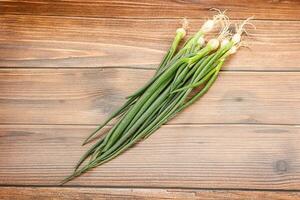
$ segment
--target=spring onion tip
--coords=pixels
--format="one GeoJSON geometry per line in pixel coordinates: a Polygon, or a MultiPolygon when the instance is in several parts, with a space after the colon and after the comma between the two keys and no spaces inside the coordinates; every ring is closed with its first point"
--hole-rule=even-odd
{"type": "Polygon", "coordinates": [[[201,30],[203,33],[207,33],[213,30],[214,26],[218,23],[223,23],[221,24],[225,23],[226,24],[229,19],[225,14],[226,10],[224,11],[223,12],[218,9],[213,8],[210,10],[214,10],[218,12],[219,13],[212,18],[214,19],[210,19],[205,22],[201,28],[201,30]]]}
{"type": "Polygon", "coordinates": [[[218,39],[210,39],[207,44],[212,50],[216,50],[219,46],[220,43],[218,39]]]}
{"type": "Polygon", "coordinates": [[[226,39],[223,39],[221,43],[221,47],[225,47],[229,42],[229,40],[225,38],[226,39]]]}
{"type": "Polygon", "coordinates": [[[232,42],[233,40],[234,44],[236,44],[240,43],[241,39],[241,35],[244,33],[248,34],[247,30],[245,28],[246,25],[249,25],[253,27],[254,28],[256,28],[253,23],[249,22],[255,17],[251,16],[253,17],[250,17],[243,21],[239,26],[236,23],[236,35],[235,33],[233,37],[232,38],[232,42]]]}
{"type": "Polygon", "coordinates": [[[232,40],[234,44],[238,44],[241,40],[241,35],[238,33],[237,33],[233,35],[232,40]]]}
{"type": "Polygon", "coordinates": [[[197,41],[197,44],[200,46],[198,47],[203,47],[205,45],[205,41],[204,37],[200,37],[197,41]]]}
{"type": "Polygon", "coordinates": [[[217,39],[220,41],[221,41],[230,35],[232,34],[229,32],[230,24],[231,26],[229,19],[223,19],[225,20],[221,20],[222,29],[220,30],[219,35],[217,39]]]}
{"type": "Polygon", "coordinates": [[[178,28],[176,31],[176,33],[181,35],[181,38],[185,37],[186,33],[186,32],[184,28],[178,28]]]}
{"type": "Polygon", "coordinates": [[[203,25],[201,28],[202,32],[206,33],[209,32],[214,28],[215,22],[214,20],[207,20],[203,25]]]}
{"type": "Polygon", "coordinates": [[[237,51],[238,47],[236,46],[232,46],[229,51],[228,50],[229,55],[235,54],[237,51]]]}
{"type": "Polygon", "coordinates": [[[188,29],[189,23],[187,19],[188,18],[183,18],[181,22],[182,25],[182,29],[183,27],[186,31],[188,29]]]}
{"type": "Polygon", "coordinates": [[[185,18],[183,18],[181,23],[182,25],[182,27],[177,29],[176,32],[176,34],[180,34],[180,37],[183,38],[186,36],[186,31],[188,27],[188,20],[185,18]]]}

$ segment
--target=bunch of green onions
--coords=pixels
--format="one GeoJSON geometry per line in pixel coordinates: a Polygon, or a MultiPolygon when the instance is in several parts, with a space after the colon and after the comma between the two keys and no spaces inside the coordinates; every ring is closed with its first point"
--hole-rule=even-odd
{"type": "Polygon", "coordinates": [[[66,178],[62,183],[67,182],[85,172],[114,158],[126,150],[140,140],[147,138],[165,123],[206,93],[215,81],[224,63],[230,55],[234,54],[240,45],[241,40],[241,36],[244,31],[243,26],[248,23],[248,19],[238,27],[233,35],[229,32],[229,22],[228,17],[221,13],[206,21],[198,32],[187,40],[180,48],[179,45],[186,34],[185,26],[176,30],[176,34],[171,46],[159,66],[155,74],[144,86],[128,97],[126,102],[86,139],[83,144],[90,142],[103,127],[112,120],[116,119],[117,121],[107,133],[93,145],[90,148],[81,158],[75,168],[73,174],[66,178]],[[217,38],[211,39],[206,43],[204,38],[207,33],[212,31],[214,27],[221,24],[222,28],[217,38]]]}

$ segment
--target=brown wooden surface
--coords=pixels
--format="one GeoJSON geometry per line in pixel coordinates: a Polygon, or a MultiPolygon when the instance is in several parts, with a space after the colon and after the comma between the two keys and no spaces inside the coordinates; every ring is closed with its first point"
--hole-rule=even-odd
{"type": "Polygon", "coordinates": [[[96,0],[92,1],[72,0],[65,1],[35,0],[2,0],[0,4],[0,188],[0,199],[191,199],[230,199],[237,200],[268,199],[283,200],[300,199],[300,121],[300,1],[262,0],[240,1],[169,1],[147,0],[117,1],[96,0]],[[67,184],[65,188],[56,186],[70,172],[77,160],[87,148],[79,146],[83,139],[106,117],[123,102],[125,97],[149,79],[167,48],[182,17],[188,17],[190,24],[189,34],[194,33],[206,17],[213,15],[209,8],[228,9],[228,14],[234,21],[254,15],[257,30],[251,30],[247,39],[250,49],[243,48],[227,63],[214,87],[199,101],[164,126],[146,141],[140,143],[108,164],[99,167],[67,184]]]}
{"type": "MultiPolygon", "coordinates": [[[[199,188],[229,188],[252,189],[287,189],[300,190],[300,149],[299,126],[261,125],[167,125],[150,137],[114,160],[85,174],[66,185],[79,186],[154,187],[199,188]]],[[[80,147],[81,143],[87,134],[91,132],[95,127],[66,125],[59,126],[47,125],[2,125],[1,129],[0,170],[0,185],[56,185],[67,175],[72,172],[73,166],[88,147],[80,147]]]]}
{"type": "MultiPolygon", "coordinates": [[[[66,18],[53,16],[49,17],[33,16],[5,15],[0,18],[0,23],[3,28],[0,33],[0,66],[5,67],[73,67],[117,67],[154,69],[161,59],[172,39],[175,33],[176,28],[180,27],[180,19],[111,19],[95,18],[91,19],[81,18],[66,18]]],[[[227,64],[224,70],[237,70],[300,71],[299,63],[300,45],[300,21],[278,21],[258,20],[254,22],[257,30],[250,30],[247,42],[250,48],[244,48],[240,49],[239,54],[227,64]]],[[[199,28],[203,21],[198,19],[191,19],[190,22],[189,34],[193,34],[199,28]]]]}
{"type": "Polygon", "coordinates": [[[71,0],[66,1],[40,0],[29,1],[23,0],[18,1],[14,0],[2,0],[0,6],[0,12],[3,12],[11,14],[26,15],[61,16],[105,18],[180,18],[184,17],[195,18],[204,18],[212,13],[208,10],[212,8],[227,9],[232,13],[232,18],[246,18],[253,15],[257,17],[257,19],[270,19],[295,20],[299,19],[299,10],[300,2],[297,0],[291,0],[287,1],[275,0],[264,1],[260,0],[233,0],[229,1],[219,0],[208,1],[204,0],[121,0],[95,0],[93,1],[71,0]]]}
{"type": "MultiPolygon", "coordinates": [[[[0,112],[3,113],[0,118],[3,123],[32,124],[97,124],[106,118],[124,102],[126,96],[130,94],[153,75],[154,70],[110,68],[103,69],[0,69],[0,84],[2,89],[0,95],[0,112]],[[23,115],[16,115],[19,111],[23,115]]],[[[300,124],[300,97],[299,93],[300,83],[300,72],[222,72],[218,80],[205,97],[172,120],[171,124],[178,123],[230,123],[300,124]]]]}

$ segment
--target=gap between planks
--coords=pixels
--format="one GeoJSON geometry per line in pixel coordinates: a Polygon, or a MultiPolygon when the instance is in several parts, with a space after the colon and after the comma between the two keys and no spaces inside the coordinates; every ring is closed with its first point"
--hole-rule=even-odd
{"type": "Polygon", "coordinates": [[[207,190],[201,189],[165,189],[159,188],[155,189],[149,188],[97,188],[89,187],[90,188],[81,187],[75,188],[69,187],[0,187],[0,194],[5,200],[9,200],[13,197],[22,196],[22,199],[29,200],[37,198],[47,199],[55,197],[55,199],[106,199],[111,198],[116,200],[120,199],[124,200],[139,199],[155,200],[160,199],[183,199],[190,200],[194,199],[201,200],[213,199],[226,200],[230,199],[233,200],[245,200],[262,199],[285,200],[296,200],[300,199],[300,195],[299,191],[288,191],[248,190],[225,190],[211,189],[207,190]]]}
{"type": "MultiPolygon", "coordinates": [[[[208,126],[215,127],[232,126],[230,127],[237,126],[262,126],[266,127],[270,126],[272,127],[277,126],[298,127],[300,128],[300,124],[285,124],[273,123],[275,124],[269,123],[176,123],[174,124],[165,124],[161,126],[164,127],[178,127],[182,126],[191,127],[195,127],[208,126]]],[[[72,127],[76,126],[77,128],[84,127],[90,128],[99,126],[102,123],[96,124],[43,124],[35,123],[37,124],[31,123],[0,123],[0,127],[3,126],[14,126],[12,127],[20,126],[24,127],[25,126],[34,126],[49,127],[54,126],[67,127],[71,126],[72,127]]],[[[110,124],[105,126],[104,125],[103,129],[110,128],[114,124],[110,124]]]]}
{"type": "MultiPolygon", "coordinates": [[[[156,67],[147,67],[131,66],[127,66],[121,67],[123,66],[118,67],[116,66],[88,67],[12,67],[0,66],[0,70],[35,70],[33,69],[42,70],[60,69],[65,70],[83,70],[85,69],[90,70],[94,69],[97,70],[116,69],[123,69],[136,70],[140,70],[155,71],[156,69],[156,67]]],[[[300,68],[296,70],[281,70],[283,69],[275,70],[276,69],[272,70],[251,70],[231,69],[227,69],[226,67],[222,69],[221,68],[221,72],[225,72],[252,73],[252,72],[255,73],[257,72],[262,73],[280,73],[285,72],[289,73],[300,72],[300,68]]]]}
{"type": "Polygon", "coordinates": [[[255,188],[220,188],[214,187],[216,188],[194,187],[187,187],[183,186],[179,187],[158,186],[160,187],[150,186],[127,186],[101,185],[94,186],[92,185],[71,185],[71,184],[59,186],[55,185],[32,185],[28,184],[24,185],[12,184],[0,184],[0,191],[2,187],[3,188],[13,188],[11,187],[20,188],[46,188],[67,189],[81,188],[92,189],[134,189],[145,189],[154,190],[158,189],[171,190],[192,190],[207,191],[211,191],[215,190],[220,191],[232,191],[253,192],[300,192],[300,189],[271,189],[265,188],[267,189],[255,188]]]}
{"type": "MultiPolygon", "coordinates": [[[[119,20],[117,21],[126,20],[140,20],[138,21],[153,20],[161,21],[166,20],[181,20],[186,17],[164,17],[160,18],[152,17],[92,17],[78,16],[74,16],[54,15],[47,15],[27,14],[20,14],[16,13],[12,14],[7,14],[5,13],[1,15],[4,16],[24,16],[33,17],[48,18],[77,19],[86,19],[99,20],[103,19],[112,20],[119,20]]],[[[251,20],[254,21],[262,21],[277,22],[275,21],[282,22],[300,22],[300,20],[298,19],[278,19],[274,18],[268,19],[259,18],[255,18],[251,20]]],[[[206,17],[189,17],[186,19],[191,20],[205,20],[208,18],[206,17]]],[[[231,22],[232,21],[236,21],[245,20],[245,18],[232,18],[231,22]]]]}

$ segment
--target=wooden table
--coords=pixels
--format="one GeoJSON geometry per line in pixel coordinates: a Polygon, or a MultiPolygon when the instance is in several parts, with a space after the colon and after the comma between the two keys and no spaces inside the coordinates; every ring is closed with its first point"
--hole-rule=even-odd
{"type": "Polygon", "coordinates": [[[283,1],[277,0],[224,1],[174,1],[142,0],[120,1],[100,0],[90,1],[70,0],[66,1],[38,0],[1,0],[0,5],[0,131],[0,199],[170,199],[231,199],[235,200],[260,199],[300,199],[300,0],[283,1]],[[218,80],[208,94],[158,131],[146,141],[140,143],[116,159],[70,182],[63,187],[58,186],[59,181],[72,172],[73,166],[88,147],[79,146],[85,137],[114,110],[124,102],[124,97],[135,90],[150,78],[172,39],[182,17],[188,17],[190,24],[189,34],[195,33],[205,18],[213,15],[211,8],[228,9],[228,15],[235,21],[254,15],[256,28],[248,38],[249,49],[243,48],[227,63],[218,80]]]}

